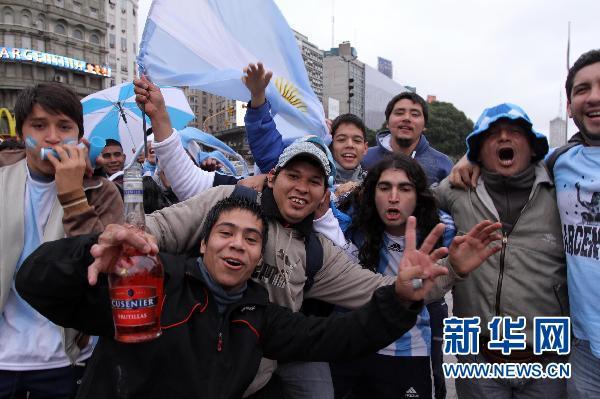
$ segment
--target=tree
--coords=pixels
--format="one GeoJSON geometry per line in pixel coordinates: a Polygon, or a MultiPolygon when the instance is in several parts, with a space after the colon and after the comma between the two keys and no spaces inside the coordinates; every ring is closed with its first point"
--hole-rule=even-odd
{"type": "Polygon", "coordinates": [[[464,155],[466,151],[466,137],[473,129],[473,122],[461,111],[456,108],[451,103],[435,101],[429,104],[429,118],[427,128],[424,132],[429,142],[433,147],[447,155],[455,161],[464,155]]]}

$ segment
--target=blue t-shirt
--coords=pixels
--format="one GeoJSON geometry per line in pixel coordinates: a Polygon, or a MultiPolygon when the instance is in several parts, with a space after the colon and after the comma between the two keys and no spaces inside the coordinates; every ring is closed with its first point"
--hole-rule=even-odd
{"type": "Polygon", "coordinates": [[[574,335],[580,339],[589,340],[593,354],[600,359],[600,308],[597,303],[600,280],[600,147],[585,147],[580,145],[574,147],[558,157],[554,167],[554,171],[558,205],[560,213],[567,264],[567,271],[571,317],[574,335]]]}

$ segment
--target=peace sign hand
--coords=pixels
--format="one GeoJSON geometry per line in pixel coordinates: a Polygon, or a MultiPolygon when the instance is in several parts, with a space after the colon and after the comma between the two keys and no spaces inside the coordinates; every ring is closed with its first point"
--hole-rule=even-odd
{"type": "Polygon", "coordinates": [[[419,250],[416,249],[416,217],[410,216],[406,222],[405,239],[405,248],[404,253],[398,268],[398,275],[395,284],[395,290],[400,300],[415,301],[419,301],[425,298],[426,294],[430,291],[434,284],[435,279],[439,276],[448,274],[448,269],[435,263],[446,255],[448,251],[445,247],[434,249],[445,229],[445,225],[440,223],[429,233],[419,250]]]}

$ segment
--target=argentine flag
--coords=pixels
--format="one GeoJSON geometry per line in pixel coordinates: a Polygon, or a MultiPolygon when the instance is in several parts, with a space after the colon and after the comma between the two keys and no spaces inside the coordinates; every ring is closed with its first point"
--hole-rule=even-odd
{"type": "Polygon", "coordinates": [[[325,139],[327,133],[323,108],[310,86],[306,70],[295,38],[285,19],[272,0],[154,0],[149,12],[141,42],[138,63],[141,71],[157,84],[189,87],[202,90],[231,99],[246,101],[250,100],[250,93],[241,81],[243,68],[250,63],[263,62],[266,69],[273,71],[273,76],[266,92],[277,127],[284,139],[291,139],[313,133],[325,139]]]}

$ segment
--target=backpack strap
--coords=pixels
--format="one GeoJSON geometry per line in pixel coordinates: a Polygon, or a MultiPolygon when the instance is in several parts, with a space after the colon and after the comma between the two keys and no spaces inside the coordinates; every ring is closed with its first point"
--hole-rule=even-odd
{"type": "Polygon", "coordinates": [[[566,152],[576,146],[580,144],[576,142],[570,142],[555,149],[553,153],[547,158],[545,162],[547,170],[552,180],[554,180],[554,174],[553,170],[556,162],[559,157],[566,152]]]}
{"type": "Polygon", "coordinates": [[[314,232],[312,230],[305,239],[306,262],[307,262],[305,271],[306,279],[304,287],[304,292],[306,292],[313,286],[316,273],[320,270],[323,265],[323,260],[324,256],[322,244],[314,232]]]}
{"type": "Polygon", "coordinates": [[[255,202],[257,202],[258,194],[258,192],[252,188],[236,184],[234,189],[230,196],[232,197],[241,198],[245,198],[255,202]]]}

